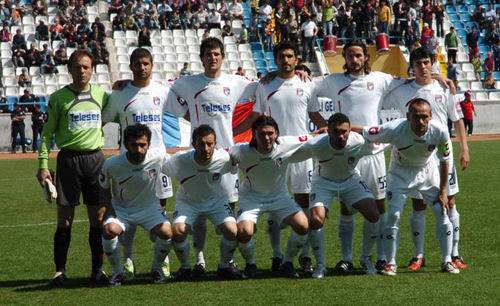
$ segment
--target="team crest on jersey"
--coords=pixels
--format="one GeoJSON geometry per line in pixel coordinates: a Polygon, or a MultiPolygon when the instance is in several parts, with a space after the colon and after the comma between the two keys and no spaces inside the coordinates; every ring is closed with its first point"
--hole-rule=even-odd
{"type": "Polygon", "coordinates": [[[179,104],[183,106],[186,105],[186,100],[180,97],[177,97],[177,100],[179,104]]]}
{"type": "Polygon", "coordinates": [[[355,158],[351,156],[351,157],[348,158],[348,164],[350,165],[354,163],[355,159],[355,158]]]}
{"type": "Polygon", "coordinates": [[[374,89],[374,84],[371,82],[367,82],[367,88],[369,91],[373,91],[374,89]]]}
{"type": "Polygon", "coordinates": [[[149,169],[148,172],[149,177],[151,178],[155,178],[157,175],[156,169],[149,169]]]}
{"type": "Polygon", "coordinates": [[[160,98],[155,96],[153,98],[153,104],[158,106],[160,103],[160,98]]]}
{"type": "Polygon", "coordinates": [[[428,151],[431,152],[435,150],[436,146],[433,144],[432,144],[428,146],[428,151]]]}
{"type": "Polygon", "coordinates": [[[435,95],[435,101],[438,105],[439,104],[442,102],[442,96],[440,95],[435,95]]]}
{"type": "Polygon", "coordinates": [[[276,167],[280,168],[282,165],[282,158],[277,158],[274,162],[276,166],[276,167]]]}
{"type": "Polygon", "coordinates": [[[301,88],[297,88],[296,92],[297,94],[297,96],[303,96],[303,89],[301,88]]]}
{"type": "Polygon", "coordinates": [[[219,180],[220,178],[220,174],[218,173],[214,173],[212,177],[212,180],[215,181],[219,180]]]}
{"type": "Polygon", "coordinates": [[[299,136],[299,141],[302,142],[306,142],[308,140],[308,136],[306,135],[302,136],[299,136]]]}
{"type": "Polygon", "coordinates": [[[371,135],[375,135],[379,133],[379,127],[371,127],[370,129],[369,127],[368,133],[371,135]]]}
{"type": "Polygon", "coordinates": [[[223,87],[223,91],[226,96],[229,96],[230,94],[230,88],[228,87],[223,87]]]}

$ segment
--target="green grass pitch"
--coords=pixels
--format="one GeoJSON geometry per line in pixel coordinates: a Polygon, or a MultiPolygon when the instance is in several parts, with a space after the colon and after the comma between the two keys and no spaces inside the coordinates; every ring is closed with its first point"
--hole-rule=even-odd
{"type": "MultiPolygon", "coordinates": [[[[401,239],[398,256],[399,274],[395,277],[355,275],[349,276],[329,276],[321,280],[306,279],[292,280],[274,277],[269,273],[271,253],[265,229],[266,216],[260,220],[256,237],[259,279],[236,281],[218,281],[213,276],[218,260],[218,238],[210,224],[206,249],[208,268],[211,273],[206,280],[195,282],[179,282],[173,281],[160,285],[153,285],[148,274],[152,253],[152,246],[145,232],[139,229],[135,244],[135,260],[139,277],[117,288],[98,287],[94,289],[88,281],[90,261],[87,239],[88,223],[80,220],[87,219],[84,207],[77,208],[67,267],[69,279],[66,288],[52,289],[45,285],[53,273],[52,250],[52,240],[55,227],[55,206],[44,202],[41,189],[34,177],[37,165],[36,160],[0,160],[1,177],[0,186],[0,304],[74,305],[83,304],[222,304],[305,304],[419,304],[434,305],[457,304],[475,305],[480,304],[499,304],[500,275],[497,263],[500,252],[499,230],[500,202],[499,188],[500,166],[500,142],[470,142],[472,162],[468,170],[459,172],[460,193],[457,202],[461,218],[461,254],[469,265],[469,269],[457,275],[447,275],[439,272],[439,259],[438,244],[434,237],[434,221],[431,211],[427,212],[426,250],[427,266],[419,273],[409,273],[402,267],[412,256],[411,236],[408,230],[410,207],[406,207],[402,221],[401,239]]],[[[334,204],[326,229],[326,246],[328,267],[332,267],[340,258],[337,224],[338,210],[334,204]]],[[[354,249],[355,267],[360,265],[355,259],[359,257],[362,219],[357,214],[354,249]]],[[[171,268],[174,272],[179,266],[174,253],[171,252],[171,268]]],[[[244,262],[237,250],[236,260],[240,268],[244,268],[244,262]]],[[[173,208],[173,200],[167,204],[170,212],[173,208]]],[[[283,247],[287,237],[283,235],[282,241],[283,247]]],[[[105,270],[109,272],[110,268],[106,262],[105,270]]]]}

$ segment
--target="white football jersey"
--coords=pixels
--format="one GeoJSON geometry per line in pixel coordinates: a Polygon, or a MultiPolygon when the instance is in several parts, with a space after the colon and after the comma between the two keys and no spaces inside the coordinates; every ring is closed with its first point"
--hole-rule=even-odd
{"type": "Polygon", "coordinates": [[[440,161],[448,161],[450,158],[449,135],[446,127],[437,121],[431,120],[428,126],[428,131],[422,136],[415,135],[410,126],[410,121],[403,119],[397,119],[379,126],[367,127],[363,128],[363,136],[370,141],[377,142],[392,143],[391,166],[416,167],[420,168],[426,166],[430,161],[435,151],[440,161]]]}
{"type": "Polygon", "coordinates": [[[311,81],[304,82],[296,75],[291,78],[287,79],[276,77],[267,84],[259,84],[257,88],[256,97],[256,102],[253,108],[254,112],[263,113],[274,118],[278,124],[280,131],[280,135],[287,136],[308,134],[307,120],[308,118],[308,112],[318,112],[321,108],[317,99],[312,100],[313,84],[311,81]]]}
{"type": "Polygon", "coordinates": [[[215,198],[227,197],[227,193],[222,189],[221,180],[223,174],[236,171],[233,166],[228,152],[222,149],[216,149],[209,164],[207,165],[199,165],[194,159],[195,150],[191,150],[186,152],[179,152],[168,159],[166,159],[162,167],[162,172],[171,177],[177,178],[179,182],[179,188],[176,194],[177,198],[191,202],[207,202],[215,198]]]}
{"type": "Polygon", "coordinates": [[[389,92],[383,100],[383,108],[390,108],[398,110],[401,114],[401,118],[405,118],[408,110],[408,102],[416,98],[422,98],[426,100],[431,104],[433,120],[435,120],[446,126],[448,118],[454,121],[460,120],[463,117],[460,105],[452,94],[450,94],[449,90],[443,88],[438,81],[434,80],[431,84],[422,86],[413,81],[408,81],[389,92]]]}
{"type": "Polygon", "coordinates": [[[359,174],[356,169],[356,165],[361,157],[372,154],[372,147],[370,143],[366,141],[360,134],[351,131],[346,145],[343,149],[339,150],[333,148],[330,143],[330,139],[327,134],[319,136],[309,141],[300,148],[296,154],[299,158],[303,153],[305,156],[312,157],[317,161],[313,179],[318,176],[333,181],[340,182],[345,180],[355,174],[359,174]]]}
{"type": "Polygon", "coordinates": [[[146,207],[159,206],[159,202],[155,190],[156,183],[164,160],[167,156],[164,150],[149,150],[144,161],[140,164],[131,164],[128,160],[125,152],[115,156],[113,156],[106,160],[101,171],[99,182],[102,187],[106,189],[111,189],[112,195],[112,205],[115,210],[126,210],[131,213],[140,211],[146,207]]]}
{"type": "MultiPolygon", "coordinates": [[[[117,118],[120,124],[122,133],[122,140],[124,139],[123,134],[126,127],[138,123],[147,125],[151,130],[152,134],[150,148],[165,148],[163,141],[162,130],[162,120],[164,111],[173,112],[172,105],[177,102],[175,96],[170,93],[170,87],[151,81],[148,86],[141,88],[133,86],[130,81],[126,87],[118,91],[113,91],[109,98],[109,102],[103,110],[102,117],[104,122],[108,122],[113,121],[117,118]]],[[[121,152],[126,152],[125,146],[122,143],[121,152]]]]}
{"type": "Polygon", "coordinates": [[[293,155],[296,151],[302,145],[311,137],[304,134],[304,136],[289,136],[279,137],[272,151],[267,154],[261,154],[247,143],[237,144],[230,149],[230,155],[234,162],[242,172],[244,176],[244,182],[239,191],[240,196],[274,197],[288,192],[286,181],[287,177],[286,172],[288,164],[304,160],[299,157],[297,160],[293,155]]]}
{"type": "Polygon", "coordinates": [[[234,144],[232,122],[233,113],[237,103],[254,101],[257,82],[253,82],[239,75],[230,75],[222,73],[220,77],[216,78],[208,78],[202,73],[191,76],[185,76],[175,81],[170,89],[178,96],[175,106],[174,114],[178,116],[184,116],[187,111],[189,111],[192,130],[197,127],[203,124],[208,124],[215,130],[217,138],[217,147],[229,147],[234,144]]]}

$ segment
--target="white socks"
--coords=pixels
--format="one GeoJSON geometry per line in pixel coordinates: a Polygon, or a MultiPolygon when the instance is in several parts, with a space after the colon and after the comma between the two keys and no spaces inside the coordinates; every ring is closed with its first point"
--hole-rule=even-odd
{"type": "Polygon", "coordinates": [[[232,261],[233,261],[233,257],[235,250],[238,245],[238,241],[236,240],[231,241],[223,237],[221,238],[220,247],[220,257],[219,268],[226,268],[230,266],[232,261]]]}
{"type": "Polygon", "coordinates": [[[181,264],[182,269],[183,268],[190,268],[191,266],[189,260],[189,244],[188,239],[185,239],[185,240],[179,243],[173,242],[175,252],[181,264]]]}
{"type": "Polygon", "coordinates": [[[107,240],[103,238],[102,241],[103,250],[104,252],[107,256],[109,261],[112,268],[113,274],[122,273],[123,273],[123,266],[121,262],[120,254],[119,249],[119,244],[118,237],[109,240],[107,240]]]}
{"type": "Polygon", "coordinates": [[[159,237],[156,237],[154,244],[153,258],[152,265],[152,270],[158,270],[160,269],[162,264],[167,256],[171,248],[172,243],[171,239],[166,240],[159,237]]]}
{"type": "Polygon", "coordinates": [[[426,223],[425,210],[421,210],[419,211],[413,210],[411,216],[410,221],[412,237],[413,242],[415,251],[415,257],[423,258],[424,256],[425,229],[426,223]]]}
{"type": "Polygon", "coordinates": [[[255,254],[255,242],[252,238],[250,241],[246,243],[242,243],[240,242],[238,246],[241,253],[246,262],[246,264],[254,264],[256,263],[255,254]]]}
{"type": "Polygon", "coordinates": [[[284,262],[292,262],[295,257],[299,252],[306,242],[308,236],[307,232],[305,235],[300,235],[293,231],[292,231],[289,237],[287,247],[286,253],[284,258],[284,262]]]}
{"type": "Polygon", "coordinates": [[[396,265],[396,260],[395,260],[398,242],[399,223],[401,212],[401,210],[394,212],[389,212],[387,216],[387,222],[384,230],[383,231],[384,245],[384,249],[387,261],[388,264],[392,264],[396,265]]]}
{"type": "Polygon", "coordinates": [[[387,219],[387,213],[384,213],[379,216],[378,237],[376,242],[377,246],[377,260],[386,260],[383,243],[383,231],[386,225],[387,219]]]}
{"type": "Polygon", "coordinates": [[[280,241],[281,227],[278,221],[274,218],[272,214],[271,213],[268,217],[268,231],[271,247],[273,251],[273,257],[276,257],[283,258],[283,255],[281,250],[280,241]]]}
{"type": "Polygon", "coordinates": [[[207,230],[207,218],[197,218],[194,223],[192,228],[193,230],[192,234],[193,240],[193,246],[195,250],[196,256],[196,264],[205,264],[205,261],[203,252],[206,238],[207,230]]]}
{"type": "Polygon", "coordinates": [[[354,228],[354,215],[344,215],[340,214],[339,221],[339,236],[341,244],[341,249],[344,262],[345,261],[352,262],[352,244],[354,228]]]}
{"type": "Polygon", "coordinates": [[[133,224],[129,224],[126,231],[124,231],[122,235],[119,237],[120,241],[123,246],[123,251],[125,260],[127,259],[131,259],[132,261],[133,253],[133,243],[137,228],[137,225],[133,224]]]}
{"type": "Polygon", "coordinates": [[[316,265],[320,265],[320,264],[324,265],[326,264],[325,260],[324,241],[324,228],[322,228],[318,230],[310,230],[309,234],[311,247],[316,260],[316,265]]]}
{"type": "Polygon", "coordinates": [[[438,240],[440,245],[442,258],[442,262],[451,262],[451,253],[453,241],[453,235],[452,237],[453,228],[446,211],[443,215],[442,209],[439,203],[434,203],[432,207],[433,212],[436,218],[436,236],[438,240]]]}
{"type": "Polygon", "coordinates": [[[363,259],[367,257],[371,257],[371,252],[375,243],[376,243],[378,237],[379,227],[379,221],[372,223],[365,219],[363,225],[363,232],[362,239],[363,239],[362,243],[361,258],[363,259]]]}
{"type": "Polygon", "coordinates": [[[454,257],[459,256],[458,247],[459,238],[460,234],[460,216],[456,208],[456,206],[454,206],[448,210],[448,213],[449,219],[452,225],[453,231],[453,236],[452,251],[451,256],[454,257]]]}

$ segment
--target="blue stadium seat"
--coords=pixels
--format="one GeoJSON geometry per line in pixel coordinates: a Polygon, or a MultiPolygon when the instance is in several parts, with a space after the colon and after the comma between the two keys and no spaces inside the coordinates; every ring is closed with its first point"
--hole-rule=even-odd
{"type": "Polygon", "coordinates": [[[263,49],[261,43],[257,42],[252,42],[251,45],[251,49],[257,51],[262,51],[263,49]]]}
{"type": "Polygon", "coordinates": [[[14,104],[19,102],[19,98],[16,96],[8,96],[7,99],[7,103],[9,106],[9,110],[12,105],[12,108],[14,104]]]}
{"type": "Polygon", "coordinates": [[[470,13],[467,12],[463,14],[460,14],[460,17],[461,21],[466,22],[472,21],[472,17],[471,17],[470,13]]]}
{"type": "Polygon", "coordinates": [[[457,30],[460,29],[465,29],[465,25],[460,21],[455,21],[454,23],[453,21],[453,25],[457,30]]]}
{"type": "Polygon", "coordinates": [[[467,34],[467,33],[462,27],[461,29],[457,29],[457,35],[462,39],[463,36],[465,38],[467,34]]]}
{"type": "Polygon", "coordinates": [[[272,51],[267,51],[265,56],[268,61],[270,60],[274,61],[274,55],[272,51]]]}
{"type": "Polygon", "coordinates": [[[268,74],[268,70],[266,69],[260,69],[256,71],[260,72],[262,75],[262,77],[266,76],[268,74]]]}
{"type": "Polygon", "coordinates": [[[266,70],[268,69],[267,64],[264,60],[255,60],[255,63],[256,69],[260,71],[261,70],[266,70]]]}
{"type": "Polygon", "coordinates": [[[447,5],[446,8],[446,12],[449,14],[456,13],[457,11],[455,6],[451,5],[447,5]]]}
{"type": "Polygon", "coordinates": [[[493,74],[495,80],[498,80],[496,81],[500,80],[500,71],[495,71],[493,74]]]}
{"type": "Polygon", "coordinates": [[[461,5],[458,10],[458,11],[460,14],[469,13],[469,7],[466,5],[461,5]]]}
{"type": "Polygon", "coordinates": [[[467,22],[465,23],[466,27],[471,29],[477,27],[476,25],[477,24],[472,21],[467,22]]]}
{"type": "Polygon", "coordinates": [[[475,5],[476,1],[477,0],[465,0],[465,4],[471,6],[471,5],[475,5]]]}
{"type": "Polygon", "coordinates": [[[490,52],[490,50],[489,46],[485,45],[479,45],[479,51],[480,55],[482,53],[486,54],[489,50],[490,52]]]}
{"type": "Polygon", "coordinates": [[[252,52],[254,60],[264,60],[265,58],[265,56],[263,52],[261,51],[254,51],[252,52]]]}
{"type": "Polygon", "coordinates": [[[276,71],[278,69],[276,64],[272,63],[274,64],[269,64],[268,68],[270,72],[271,71],[276,71]]]}
{"type": "Polygon", "coordinates": [[[457,21],[461,20],[460,19],[459,15],[458,15],[454,13],[452,14],[450,14],[448,15],[451,22],[457,21]]]}

